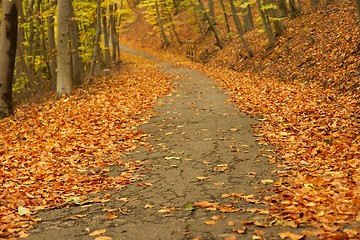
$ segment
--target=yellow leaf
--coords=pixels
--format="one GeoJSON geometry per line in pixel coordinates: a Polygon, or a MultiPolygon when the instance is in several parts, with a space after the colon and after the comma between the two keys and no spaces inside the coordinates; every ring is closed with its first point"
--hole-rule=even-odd
{"type": "Polygon", "coordinates": [[[207,225],[214,225],[217,223],[213,220],[210,220],[203,222],[207,225]]]}
{"type": "Polygon", "coordinates": [[[264,179],[260,181],[262,182],[260,183],[267,185],[265,184],[269,184],[273,183],[273,180],[269,179],[264,179]]]}
{"type": "Polygon", "coordinates": [[[112,238],[108,236],[102,236],[95,238],[95,240],[112,240],[112,238]]]}
{"type": "Polygon", "coordinates": [[[210,178],[205,176],[204,176],[200,176],[195,178],[200,181],[205,180],[210,178]]]}
{"type": "Polygon", "coordinates": [[[22,231],[17,234],[19,234],[19,238],[26,238],[30,235],[27,233],[25,233],[22,231]]]}
{"type": "Polygon", "coordinates": [[[105,229],[101,229],[103,230],[96,230],[90,233],[89,236],[91,236],[91,237],[99,235],[104,233],[108,230],[105,229]]]}

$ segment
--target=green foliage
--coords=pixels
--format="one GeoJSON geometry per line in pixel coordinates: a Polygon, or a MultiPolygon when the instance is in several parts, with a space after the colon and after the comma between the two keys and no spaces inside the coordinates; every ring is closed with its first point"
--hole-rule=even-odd
{"type": "Polygon", "coordinates": [[[96,31],[95,26],[96,28],[96,2],[74,1],[74,9],[76,14],[75,19],[77,21],[79,28],[79,48],[81,55],[82,61],[86,64],[90,63],[93,55],[93,41],[96,31]]]}
{"type": "Polygon", "coordinates": [[[272,4],[265,4],[267,5],[263,4],[261,7],[261,10],[264,11],[270,10],[273,9],[277,9],[278,8],[275,4],[271,3],[272,4]]]}
{"type": "Polygon", "coordinates": [[[173,15],[173,4],[172,0],[164,0],[160,1],[156,0],[142,0],[138,6],[139,8],[143,8],[144,9],[145,17],[146,21],[151,25],[152,25],[154,30],[158,32],[160,31],[160,29],[158,25],[158,21],[156,12],[156,8],[155,6],[157,2],[159,9],[161,17],[161,21],[163,22],[163,27],[168,27],[170,23],[168,17],[169,16],[173,15]]]}
{"type": "Polygon", "coordinates": [[[26,74],[21,74],[21,76],[16,78],[13,84],[13,92],[19,93],[21,90],[25,88],[28,82],[28,78],[24,75],[26,74]]]}

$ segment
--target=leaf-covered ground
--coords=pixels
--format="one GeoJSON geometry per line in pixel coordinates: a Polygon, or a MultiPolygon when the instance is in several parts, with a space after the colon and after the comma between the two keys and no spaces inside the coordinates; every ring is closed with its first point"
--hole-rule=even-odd
{"type": "MultiPolygon", "coordinates": [[[[207,65],[195,67],[219,80],[219,84],[224,88],[232,91],[232,98],[242,112],[263,115],[263,121],[257,130],[260,143],[278,146],[276,151],[280,156],[272,161],[285,169],[280,172],[281,179],[274,185],[276,194],[269,200],[274,216],[294,222],[294,226],[304,223],[317,227],[319,231],[312,234],[332,239],[360,238],[359,230],[360,226],[360,108],[359,101],[360,89],[359,64],[360,60],[359,47],[360,34],[356,11],[355,2],[350,0],[335,0],[326,5],[322,2],[318,10],[309,8],[308,1],[304,1],[303,14],[299,17],[285,22],[286,28],[283,36],[279,37],[274,50],[269,50],[266,36],[260,33],[259,28],[244,35],[256,55],[252,58],[248,57],[239,39],[235,38],[221,51],[216,45],[212,34],[208,34],[198,45],[198,61],[204,61],[207,65]],[[344,225],[345,232],[340,228],[344,225]]],[[[199,39],[198,34],[182,35],[188,39],[199,39]]],[[[127,36],[132,42],[146,46],[143,42],[134,40],[131,34],[127,36]]],[[[174,51],[182,48],[175,46],[174,51]]],[[[181,53],[185,56],[185,47],[181,53]]]]}
{"type": "Polygon", "coordinates": [[[118,188],[126,184],[131,183],[137,168],[142,162],[135,162],[125,163],[120,160],[122,152],[131,150],[144,144],[145,134],[133,128],[146,121],[152,113],[151,108],[157,98],[170,92],[169,84],[171,77],[159,72],[150,62],[142,62],[140,67],[133,62],[145,61],[132,56],[132,64],[127,64],[113,75],[90,80],[82,87],[76,90],[72,96],[56,100],[51,100],[39,105],[25,105],[18,109],[15,116],[0,121],[0,201],[0,238],[15,238],[27,236],[27,231],[37,220],[30,215],[38,210],[54,207],[64,204],[68,201],[78,201],[77,196],[102,190],[118,188]],[[124,165],[124,171],[120,176],[112,177],[107,175],[108,169],[100,167],[110,165],[124,165]]]}
{"type": "Polygon", "coordinates": [[[306,84],[299,82],[286,83],[270,78],[264,79],[224,69],[197,67],[219,81],[219,84],[224,88],[231,91],[233,100],[241,111],[251,114],[259,114],[263,116],[262,123],[256,128],[259,144],[271,144],[277,147],[275,151],[278,156],[271,161],[283,169],[279,173],[280,178],[274,185],[274,195],[268,199],[273,217],[291,222],[294,227],[304,224],[313,226],[318,230],[314,232],[303,232],[309,236],[313,235],[333,239],[357,239],[360,235],[360,115],[360,107],[355,95],[341,95],[338,91],[321,88],[315,83],[306,84]]]}

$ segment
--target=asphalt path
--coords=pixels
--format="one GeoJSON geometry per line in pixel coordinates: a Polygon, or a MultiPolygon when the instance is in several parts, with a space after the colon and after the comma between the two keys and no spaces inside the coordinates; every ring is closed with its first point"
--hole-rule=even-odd
{"type": "MultiPolygon", "coordinates": [[[[32,231],[28,239],[100,239],[148,240],[157,239],[165,240],[176,239],[280,239],[278,233],[290,231],[294,232],[302,230],[281,226],[274,226],[266,205],[262,203],[268,194],[269,183],[277,178],[272,174],[276,169],[268,160],[268,155],[272,153],[271,146],[258,145],[251,126],[258,123],[256,119],[236,110],[234,105],[228,102],[229,95],[217,87],[214,81],[203,74],[193,70],[174,66],[170,63],[160,62],[154,56],[122,46],[122,51],[141,56],[159,63],[161,71],[178,76],[174,82],[174,90],[169,96],[159,99],[155,107],[156,114],[145,124],[138,128],[151,135],[149,142],[154,149],[138,148],[125,157],[125,161],[145,161],[139,181],[121,189],[98,194],[109,196],[109,201],[80,206],[68,206],[38,213],[42,220],[32,231]],[[117,217],[113,219],[108,219],[109,208],[117,217]],[[101,230],[98,235],[90,234],[97,230],[101,230]],[[70,218],[77,215],[86,217],[70,218]]],[[[122,171],[113,166],[112,173],[116,174],[122,171]]]]}

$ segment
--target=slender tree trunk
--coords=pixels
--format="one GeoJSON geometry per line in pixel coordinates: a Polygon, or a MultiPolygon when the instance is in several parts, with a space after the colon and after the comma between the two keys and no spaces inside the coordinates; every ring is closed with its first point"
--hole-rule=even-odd
{"type": "Polygon", "coordinates": [[[157,19],[158,25],[160,29],[160,32],[164,42],[165,48],[169,47],[170,46],[170,42],[167,37],[165,31],[165,30],[162,23],[161,16],[159,8],[158,1],[155,2],[155,7],[157,19]]]}
{"type": "Polygon", "coordinates": [[[17,42],[18,14],[18,8],[15,0],[9,0],[7,1],[2,1],[2,12],[0,34],[0,97],[0,118],[3,118],[13,114],[12,89],[12,85],[14,74],[15,61],[16,53],[17,42]]]}
{"type": "Polygon", "coordinates": [[[208,0],[209,15],[212,19],[215,26],[216,25],[215,14],[214,4],[213,0],[208,0]]]}
{"type": "Polygon", "coordinates": [[[356,0],[356,4],[358,16],[358,23],[360,26],[360,0],[356,0]]]}
{"type": "MultiPolygon", "coordinates": [[[[16,69],[16,73],[29,80],[31,75],[31,72],[25,58],[26,55],[27,57],[27,50],[24,44],[25,40],[25,34],[23,24],[25,21],[24,13],[23,13],[21,0],[18,0],[17,4],[18,8],[19,21],[18,28],[18,38],[17,55],[16,59],[17,59],[16,69]]],[[[25,83],[24,90],[26,95],[26,99],[29,95],[29,89],[25,83]]]]}
{"type": "Polygon", "coordinates": [[[265,15],[262,9],[262,5],[260,1],[261,0],[256,0],[256,1],[258,8],[259,13],[262,21],[265,32],[270,44],[270,48],[273,49],[275,46],[275,38],[272,32],[265,15]]]}
{"type": "Polygon", "coordinates": [[[177,1],[178,0],[173,0],[173,4],[175,12],[174,11],[174,15],[177,15],[179,12],[179,5],[177,1]]]}
{"type": "Polygon", "coordinates": [[[70,8],[71,0],[60,0],[58,4],[58,8],[57,41],[58,50],[57,61],[58,65],[57,78],[57,92],[58,96],[67,95],[71,94],[72,86],[72,64],[70,51],[69,40],[69,28],[70,12],[70,8]]]}
{"type": "Polygon", "coordinates": [[[277,0],[279,9],[280,15],[281,18],[285,18],[288,14],[288,9],[287,7],[286,0],[277,0]]]}
{"type": "Polygon", "coordinates": [[[226,28],[228,35],[230,42],[231,40],[231,31],[229,23],[228,17],[225,6],[224,1],[225,0],[220,0],[220,4],[223,12],[225,22],[226,28]]]}
{"type": "MultiPolygon", "coordinates": [[[[56,67],[57,69],[56,54],[55,36],[54,23],[54,16],[51,14],[50,13],[47,19],[48,21],[47,35],[48,33],[48,42],[49,62],[49,66],[50,74],[51,78],[54,83],[56,82],[56,67]]],[[[50,0],[50,8],[55,8],[57,4],[57,0],[50,0]]]]}
{"type": "Polygon", "coordinates": [[[194,17],[195,17],[196,23],[200,33],[201,33],[201,36],[204,36],[205,34],[203,32],[200,21],[199,22],[199,18],[197,14],[197,11],[195,3],[191,0],[190,1],[191,5],[192,5],[194,17]]]}
{"type": "Polygon", "coordinates": [[[302,12],[302,5],[301,0],[298,0],[298,8],[300,15],[302,12]]]}
{"type": "Polygon", "coordinates": [[[97,62],[98,61],[99,61],[101,53],[100,45],[101,27],[101,0],[97,0],[97,12],[96,10],[97,17],[96,32],[94,46],[94,50],[93,57],[91,63],[89,76],[94,76],[97,62]]]}
{"type": "Polygon", "coordinates": [[[295,0],[289,0],[290,16],[291,18],[295,18],[300,15],[300,12],[298,8],[296,7],[295,0]]]}
{"type": "Polygon", "coordinates": [[[173,20],[170,14],[168,14],[168,16],[171,26],[173,32],[174,32],[176,40],[179,42],[177,43],[183,44],[183,42],[182,42],[178,33],[176,30],[176,28],[173,20]]]}
{"type": "Polygon", "coordinates": [[[245,49],[251,58],[253,55],[253,53],[248,43],[244,37],[244,30],[238,17],[236,8],[234,4],[233,0],[229,0],[229,2],[232,14],[233,19],[238,32],[239,37],[243,44],[245,49]]]}
{"type": "MultiPolygon", "coordinates": [[[[35,11],[38,15],[35,19],[38,32],[37,37],[38,35],[39,41],[39,52],[36,52],[36,56],[39,58],[40,56],[41,61],[46,64],[36,64],[37,68],[37,75],[39,79],[43,79],[45,76],[45,79],[51,79],[50,71],[50,67],[48,63],[50,60],[50,56],[48,51],[47,53],[48,38],[45,30],[45,26],[42,18],[43,10],[41,5],[41,1],[37,1],[35,7],[35,11]]],[[[44,84],[43,81],[39,82],[42,86],[44,84]]]]}
{"type": "Polygon", "coordinates": [[[69,27],[70,39],[71,55],[72,61],[73,77],[72,75],[74,85],[78,86],[81,85],[83,78],[85,77],[84,66],[80,56],[79,46],[78,33],[78,25],[75,16],[74,8],[70,1],[70,7],[69,5],[70,10],[69,27]]]}
{"type": "Polygon", "coordinates": [[[224,46],[220,39],[220,36],[216,28],[215,24],[213,20],[206,11],[205,8],[204,4],[203,4],[202,0],[198,0],[200,7],[204,15],[204,16],[208,23],[210,28],[214,35],[218,45],[222,49],[224,46]]]}
{"type": "Polygon", "coordinates": [[[319,4],[319,0],[310,0],[311,6],[315,9],[317,9],[319,4]]]}
{"type": "Polygon", "coordinates": [[[251,9],[250,4],[248,1],[249,0],[242,0],[242,4],[245,4],[246,6],[247,7],[242,7],[243,18],[244,22],[245,30],[246,32],[249,31],[253,30],[255,27],[254,23],[251,9]]]}
{"type": "Polygon", "coordinates": [[[284,30],[284,24],[283,24],[281,12],[278,5],[277,0],[268,0],[267,3],[275,5],[277,7],[276,9],[272,8],[273,9],[268,10],[268,14],[271,18],[275,28],[275,36],[281,36],[284,30]]]}
{"type": "MultiPolygon", "coordinates": [[[[34,21],[29,21],[29,26],[27,31],[25,28],[25,38],[27,43],[28,43],[26,47],[27,58],[25,59],[27,63],[29,71],[30,74],[27,76],[29,81],[28,81],[27,85],[30,90],[36,85],[35,80],[35,74],[36,76],[35,69],[35,52],[37,48],[38,41],[35,38],[34,21]]],[[[27,7],[26,13],[24,18],[25,20],[33,17],[34,15],[34,10],[33,12],[34,4],[34,0],[30,0],[27,7]]]]}
{"type": "Polygon", "coordinates": [[[110,67],[111,69],[111,56],[110,51],[109,34],[107,20],[106,14],[103,14],[102,19],[102,27],[103,37],[105,49],[104,48],[105,54],[105,67],[109,69],[110,67]]]}
{"type": "Polygon", "coordinates": [[[115,3],[109,5],[110,18],[109,23],[110,21],[110,40],[112,47],[112,52],[111,57],[113,62],[116,62],[117,58],[117,50],[119,43],[118,44],[116,25],[116,19],[117,19],[115,15],[116,13],[116,5],[115,3]]]}

